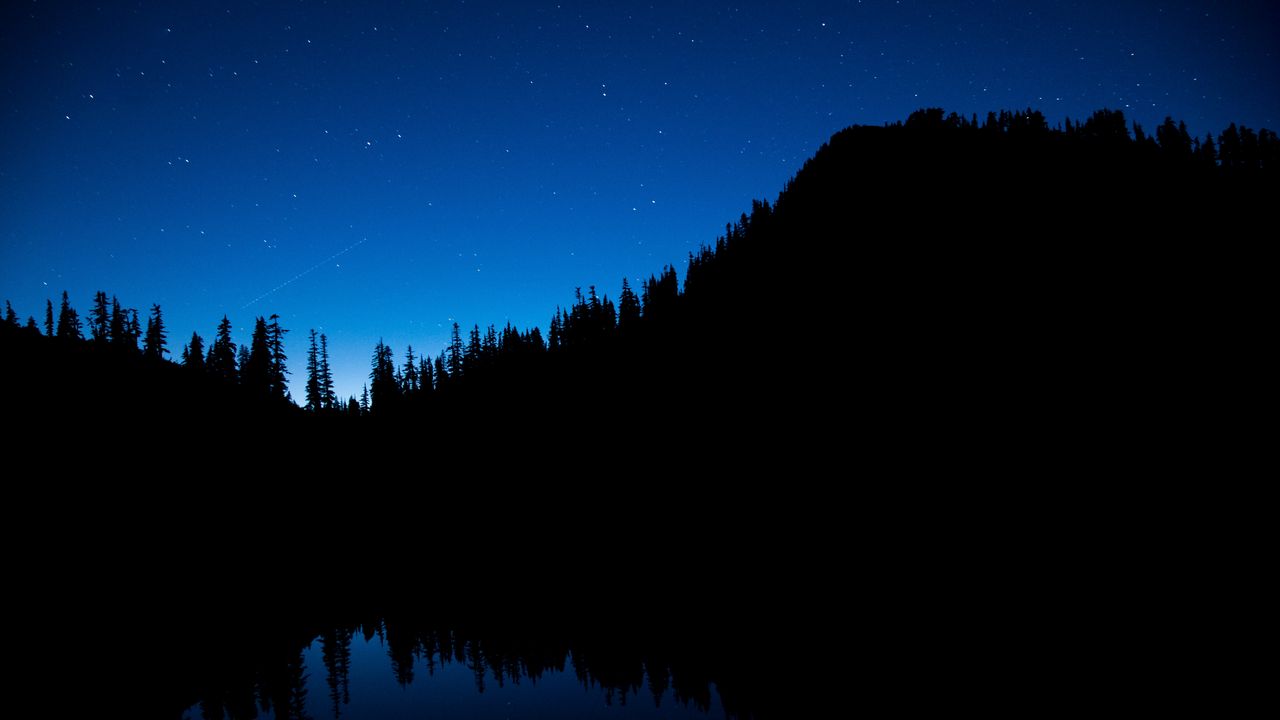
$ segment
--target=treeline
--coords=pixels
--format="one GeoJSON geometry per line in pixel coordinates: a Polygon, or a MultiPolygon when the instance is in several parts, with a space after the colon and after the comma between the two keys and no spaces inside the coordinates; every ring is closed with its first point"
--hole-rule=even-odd
{"type": "MultiPolygon", "coordinates": [[[[545,343],[539,331],[472,327],[468,335],[455,324],[451,342],[436,359],[418,357],[410,347],[402,364],[384,343],[375,347],[369,408],[376,414],[396,413],[467,386],[471,400],[565,403],[594,388],[642,402],[657,388],[654,377],[692,391],[729,383],[706,378],[695,387],[673,376],[711,366],[754,396],[813,381],[811,372],[830,370],[831,352],[823,338],[839,331],[842,302],[902,270],[892,248],[864,224],[885,220],[875,214],[900,213],[921,232],[959,233],[989,207],[1007,225],[1041,221],[1050,212],[1071,214],[1057,228],[1095,236],[1100,228],[1161,230],[1168,216],[1148,216],[1170,198],[1204,189],[1272,182],[1280,171],[1280,142],[1274,132],[1232,125],[1216,136],[1192,137],[1184,124],[1168,118],[1151,134],[1120,111],[1100,110],[1084,120],[1067,120],[1053,128],[1039,110],[992,112],[983,121],[934,108],[917,111],[906,120],[880,128],[855,127],[838,134],[788,184],[774,205],[759,200],[715,241],[688,255],[683,286],[672,266],[645,281],[638,296],[624,279],[617,304],[593,286],[551,316],[545,343]],[[776,333],[782,348],[752,348],[751,337],[776,333]],[[850,281],[878,262],[887,262],[883,277],[850,281]],[[1152,198],[1151,206],[1113,204],[1125,190],[1129,199],[1152,198]]],[[[916,270],[927,275],[936,259],[948,257],[955,270],[982,257],[950,257],[955,246],[937,248],[937,258],[920,257],[916,270]]],[[[884,314],[915,312],[910,301],[884,308],[884,314]]],[[[940,290],[949,280],[938,279],[928,292],[940,290]]],[[[917,241],[904,239],[898,247],[909,248],[917,241]]]]}
{"type": "MultiPolygon", "coordinates": [[[[931,108],[884,127],[855,126],[835,135],[788,183],[773,205],[759,200],[715,241],[690,254],[682,286],[672,265],[645,280],[637,293],[624,278],[616,303],[593,285],[550,317],[545,335],[540,328],[453,326],[450,342],[433,357],[408,345],[401,357],[382,341],[374,348],[368,385],[344,401],[336,394],[325,335],[310,331],[302,407],[318,415],[391,417],[421,411],[435,403],[569,402],[607,390],[646,402],[663,381],[696,391],[679,377],[716,362],[721,387],[731,380],[749,384],[755,392],[773,392],[825,369],[833,354],[817,339],[839,330],[832,322],[852,296],[910,274],[930,278],[929,294],[952,282],[946,270],[972,265],[980,274],[1030,248],[995,256],[990,247],[973,246],[967,254],[935,238],[997,225],[1011,227],[1055,220],[1044,232],[1053,239],[1073,234],[1090,243],[1101,233],[1130,236],[1107,250],[1116,261],[1154,232],[1224,231],[1243,219],[1253,195],[1263,196],[1280,175],[1280,145],[1275,132],[1232,125],[1216,135],[1191,136],[1185,124],[1168,117],[1152,134],[1113,109],[1051,127],[1042,112],[1033,110],[991,112],[982,120],[931,108]],[[1219,193],[1242,211],[1216,218],[1176,215],[1171,207],[1196,198],[1211,202],[1219,193]],[[883,224],[897,219],[904,231],[929,242],[928,252],[906,259],[921,240],[888,241],[883,224]],[[785,347],[754,345],[752,338],[777,334],[785,347]]],[[[277,400],[290,400],[283,329],[274,315],[256,318],[249,345],[235,345],[225,316],[210,344],[194,332],[177,359],[187,369],[277,400]]],[[[144,330],[137,312],[98,292],[88,319],[88,335],[65,293],[58,311],[47,301],[43,329],[46,336],[101,345],[158,361],[167,358],[167,333],[159,306],[153,306],[144,330]]],[[[917,313],[914,298],[882,308],[884,317],[917,313]]],[[[19,328],[18,316],[6,302],[6,324],[19,328]]],[[[988,291],[973,285],[963,290],[972,299],[988,291]]],[[[25,330],[39,334],[42,326],[31,316],[25,330]]],[[[998,282],[1021,282],[1009,274],[998,282]]]]}
{"type": "Polygon", "coordinates": [[[334,718],[342,718],[352,703],[369,702],[352,683],[353,643],[376,641],[384,648],[391,672],[401,687],[426,681],[449,665],[460,664],[472,672],[475,691],[539,682],[552,673],[570,673],[585,688],[600,692],[599,702],[609,705],[648,702],[659,708],[674,704],[707,713],[718,703],[727,719],[785,717],[795,708],[796,669],[768,661],[804,647],[804,640],[787,635],[802,628],[780,619],[768,627],[776,636],[741,638],[729,622],[704,620],[697,631],[637,617],[622,625],[599,620],[595,629],[582,622],[557,625],[554,630],[500,623],[447,625],[427,612],[395,612],[382,617],[368,611],[344,613],[311,624],[288,618],[289,640],[282,643],[280,628],[260,639],[245,632],[209,634],[188,665],[169,687],[175,707],[198,706],[204,718],[248,718],[269,710],[277,718],[303,718],[327,705],[334,718]],[[306,678],[323,675],[327,698],[311,697],[306,678]],[[318,645],[321,666],[308,667],[303,649],[318,645]]]}
{"type": "Polygon", "coordinates": [[[917,130],[951,129],[956,130],[977,130],[991,134],[1019,137],[1056,135],[1065,140],[1101,145],[1128,145],[1149,159],[1159,159],[1165,162],[1197,167],[1226,176],[1273,173],[1280,169],[1280,140],[1275,132],[1265,129],[1256,130],[1233,123],[1215,137],[1211,132],[1202,138],[1190,134],[1185,123],[1168,116],[1152,135],[1135,121],[1130,124],[1122,111],[1102,109],[1083,121],[1068,119],[1052,129],[1043,114],[1037,110],[990,112],[980,124],[976,113],[968,118],[936,108],[915,111],[906,121],[894,126],[917,130]]]}
{"type": "MultiPolygon", "coordinates": [[[[243,388],[253,395],[267,400],[292,402],[287,380],[289,373],[283,337],[290,331],[280,326],[279,315],[256,317],[249,345],[237,345],[232,338],[232,324],[225,315],[218,325],[209,347],[196,331],[182,348],[177,363],[190,373],[243,388]]],[[[150,364],[162,362],[172,364],[162,306],[153,304],[143,330],[137,309],[124,307],[114,295],[109,298],[103,290],[96,292],[86,321],[82,319],[64,290],[57,313],[51,300],[46,302],[43,336],[69,349],[78,346],[112,353],[116,362],[131,359],[150,364]]],[[[6,301],[4,324],[9,332],[22,332],[28,339],[41,336],[41,329],[33,315],[22,325],[10,302],[6,301]]],[[[324,353],[312,372],[328,379],[329,396],[324,408],[338,408],[338,403],[332,396],[332,380],[329,372],[326,342],[324,353]]]]}
{"type": "MultiPolygon", "coordinates": [[[[522,331],[508,324],[499,330],[492,324],[483,330],[474,324],[464,339],[460,324],[453,323],[450,343],[434,359],[427,355],[416,356],[412,345],[407,346],[403,363],[396,362],[393,349],[380,341],[374,350],[369,384],[362,392],[360,411],[383,415],[397,413],[430,403],[433,398],[455,396],[466,388],[474,391],[479,386],[544,363],[547,357],[605,344],[638,333],[646,318],[663,316],[680,295],[676,271],[671,265],[642,283],[642,293],[636,294],[625,277],[617,303],[590,286],[585,294],[577,287],[574,302],[567,308],[557,307],[549,322],[546,339],[538,327],[522,331]]],[[[323,372],[309,373],[308,388],[323,386],[323,372]]]]}

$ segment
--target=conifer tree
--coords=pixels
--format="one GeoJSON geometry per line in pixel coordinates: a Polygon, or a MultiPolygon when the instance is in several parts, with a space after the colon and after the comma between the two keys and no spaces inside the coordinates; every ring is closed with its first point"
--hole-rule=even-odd
{"type": "Polygon", "coordinates": [[[56,337],[63,339],[71,339],[78,340],[82,339],[81,322],[76,311],[70,305],[67,292],[63,291],[60,311],[57,324],[56,337]]]}
{"type": "Polygon", "coordinates": [[[323,403],[320,389],[317,333],[312,328],[309,332],[309,343],[306,362],[305,409],[315,412],[323,408],[323,403]]]}
{"type": "Polygon", "coordinates": [[[210,373],[232,383],[238,382],[237,360],[236,347],[231,337],[232,326],[225,314],[216,331],[215,339],[210,348],[206,360],[206,364],[210,373]]]}
{"type": "Polygon", "coordinates": [[[273,397],[285,400],[291,400],[291,396],[288,388],[287,379],[289,372],[286,365],[287,357],[284,350],[283,337],[288,331],[279,324],[279,314],[271,314],[267,337],[270,360],[268,377],[269,381],[268,388],[269,394],[273,397]]]}
{"type": "Polygon", "coordinates": [[[109,307],[106,293],[102,291],[97,291],[94,296],[94,300],[89,317],[89,327],[91,339],[97,342],[106,342],[110,337],[112,315],[109,307]]]}
{"type": "Polygon", "coordinates": [[[190,368],[201,371],[205,370],[204,345],[203,339],[197,333],[193,332],[191,340],[183,349],[182,364],[190,368]]]}
{"type": "Polygon", "coordinates": [[[260,396],[270,395],[271,389],[271,366],[272,362],[266,319],[260,316],[255,321],[249,348],[240,366],[240,381],[242,385],[260,396]]]}
{"type": "Polygon", "coordinates": [[[370,376],[370,387],[371,409],[378,413],[383,414],[396,408],[400,395],[400,386],[396,379],[397,370],[395,366],[392,350],[380,340],[375,349],[370,376]]]}
{"type": "Polygon", "coordinates": [[[449,380],[454,381],[461,378],[463,370],[463,359],[464,351],[458,323],[454,322],[452,328],[451,341],[448,349],[447,370],[447,375],[449,380]]]}
{"type": "Polygon", "coordinates": [[[111,307],[109,317],[109,331],[105,333],[103,339],[105,340],[109,338],[113,344],[124,345],[128,329],[128,316],[126,311],[122,309],[117,298],[113,296],[111,299],[111,307]]]}
{"type": "Polygon", "coordinates": [[[630,287],[627,278],[622,279],[622,290],[619,298],[618,309],[618,326],[621,331],[627,332],[639,322],[641,310],[638,297],[630,287]]]}
{"type": "Polygon", "coordinates": [[[169,352],[166,348],[167,334],[163,325],[161,306],[153,303],[151,315],[148,320],[143,352],[145,356],[160,360],[169,352]]]}
{"type": "Polygon", "coordinates": [[[406,350],[407,356],[402,372],[402,390],[406,396],[416,395],[420,389],[418,369],[415,362],[416,358],[413,350],[412,345],[408,345],[406,350]]]}
{"type": "Polygon", "coordinates": [[[321,332],[320,339],[319,372],[319,385],[322,408],[338,408],[338,401],[334,389],[334,383],[330,367],[327,346],[327,335],[321,332]]]}

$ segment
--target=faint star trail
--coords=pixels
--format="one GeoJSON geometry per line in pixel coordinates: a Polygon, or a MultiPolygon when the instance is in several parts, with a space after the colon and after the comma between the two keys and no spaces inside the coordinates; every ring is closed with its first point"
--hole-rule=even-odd
{"type": "Polygon", "coordinates": [[[248,308],[300,279],[328,263],[333,261],[366,242],[368,238],[362,238],[361,240],[326,258],[320,261],[282,283],[263,293],[257,297],[241,306],[240,311],[248,308]]]}

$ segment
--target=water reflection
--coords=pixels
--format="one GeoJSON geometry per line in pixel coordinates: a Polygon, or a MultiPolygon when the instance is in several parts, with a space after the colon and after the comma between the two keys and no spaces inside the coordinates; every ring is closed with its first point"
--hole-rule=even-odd
{"type": "Polygon", "coordinates": [[[244,638],[242,655],[229,649],[201,668],[193,690],[199,696],[183,716],[192,720],[259,718],[323,719],[413,717],[528,718],[669,718],[748,717],[752,713],[725,707],[706,658],[636,634],[597,634],[578,631],[537,633],[428,627],[395,616],[329,627],[293,648],[277,639],[244,638]]]}

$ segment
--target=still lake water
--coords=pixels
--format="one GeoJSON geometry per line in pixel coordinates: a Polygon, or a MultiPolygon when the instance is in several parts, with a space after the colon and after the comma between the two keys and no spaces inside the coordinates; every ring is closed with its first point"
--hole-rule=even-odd
{"type": "Polygon", "coordinates": [[[616,656],[596,663],[576,657],[569,648],[505,648],[485,654],[485,642],[445,634],[393,645],[386,626],[381,623],[315,637],[296,657],[270,668],[259,663],[252,679],[242,675],[239,689],[221,685],[205,689],[202,699],[182,715],[191,720],[255,717],[265,720],[289,718],[376,720],[384,718],[473,718],[478,719],[541,718],[640,720],[650,718],[722,718],[726,716],[713,682],[681,696],[679,682],[662,663],[630,658],[620,673],[616,656]]]}

